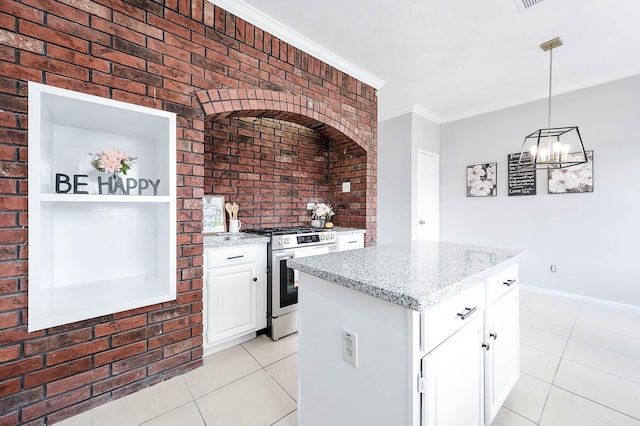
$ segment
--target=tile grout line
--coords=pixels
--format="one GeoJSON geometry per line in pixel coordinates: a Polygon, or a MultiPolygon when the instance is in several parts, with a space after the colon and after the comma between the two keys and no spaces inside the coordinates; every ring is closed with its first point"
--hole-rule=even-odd
{"type": "Polygon", "coordinates": [[[547,394],[538,420],[536,423],[539,426],[543,416],[551,392],[554,386],[555,381],[563,359],[568,346],[571,339],[572,334],[578,319],[582,311],[584,304],[580,303],[580,308],[574,319],[565,344],[562,353],[561,353],[559,362],[551,382],[551,386],[547,394]]]}

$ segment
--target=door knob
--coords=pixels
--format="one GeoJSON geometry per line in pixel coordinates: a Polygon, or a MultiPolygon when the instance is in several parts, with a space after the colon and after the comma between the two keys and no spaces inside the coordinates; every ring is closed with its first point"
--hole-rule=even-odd
{"type": "Polygon", "coordinates": [[[253,280],[255,282],[257,282],[258,278],[257,280],[257,277],[254,277],[253,280]]]}

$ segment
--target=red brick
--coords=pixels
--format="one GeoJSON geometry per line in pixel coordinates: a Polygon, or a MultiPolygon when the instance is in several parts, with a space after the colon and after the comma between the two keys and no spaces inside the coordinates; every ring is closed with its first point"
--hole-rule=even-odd
{"type": "Polygon", "coordinates": [[[135,328],[141,327],[147,324],[147,315],[142,314],[100,324],[95,326],[94,332],[96,337],[98,337],[116,333],[126,331],[135,328]]]}
{"type": "MultiPolygon", "coordinates": [[[[18,326],[20,320],[18,312],[5,312],[0,314],[0,329],[6,329],[12,327],[18,326]]],[[[2,288],[0,285],[0,294],[2,294],[2,288]]],[[[0,361],[2,361],[2,357],[0,357],[0,361]]],[[[9,310],[11,309],[6,309],[9,310]]]]}
{"type": "Polygon", "coordinates": [[[89,342],[65,348],[55,351],[47,353],[45,362],[47,366],[55,365],[64,362],[107,350],[109,347],[109,338],[104,338],[102,339],[94,339],[89,342]]]}
{"type": "Polygon", "coordinates": [[[0,10],[9,14],[9,15],[41,23],[43,22],[44,13],[42,11],[24,4],[16,2],[2,2],[0,5],[2,6],[0,10]]]}
{"type": "Polygon", "coordinates": [[[44,26],[26,21],[20,21],[20,32],[24,35],[45,41],[49,43],[66,47],[81,52],[88,52],[88,42],[79,38],[68,35],[55,30],[50,29],[44,26]]]}
{"type": "MultiPolygon", "coordinates": [[[[20,389],[21,385],[20,384],[20,378],[15,378],[1,382],[0,383],[0,398],[13,394],[17,393],[20,389]]],[[[0,423],[0,425],[2,424],[4,423],[0,423]]]]}
{"type": "MultiPolygon", "coordinates": [[[[107,20],[93,17],[91,23],[92,28],[129,41],[140,45],[144,44],[146,37],[143,35],[123,26],[115,24],[109,20],[111,17],[106,17],[107,20]]],[[[82,3],[88,3],[87,1],[82,3]]]]}
{"type": "Polygon", "coordinates": [[[78,373],[86,371],[92,368],[91,358],[88,357],[83,359],[77,360],[52,367],[46,368],[34,373],[26,374],[24,380],[24,388],[30,388],[51,382],[62,378],[71,376],[78,373]]]}
{"type": "Polygon", "coordinates": [[[42,357],[32,357],[9,363],[3,363],[0,367],[0,377],[7,378],[19,376],[29,372],[37,370],[43,366],[42,357]]]}
{"type": "Polygon", "coordinates": [[[146,368],[142,367],[137,369],[113,376],[101,381],[94,383],[92,387],[93,393],[95,396],[112,390],[135,382],[145,378],[146,376],[146,368]]]}
{"type": "Polygon", "coordinates": [[[110,70],[110,65],[108,61],[91,56],[61,47],[51,45],[47,49],[47,57],[54,58],[93,70],[107,72],[110,70]]]}
{"type": "Polygon", "coordinates": [[[28,36],[24,36],[14,33],[2,30],[0,30],[0,44],[16,48],[21,50],[28,51],[39,54],[44,54],[44,43],[41,41],[28,36]]]}
{"type": "Polygon", "coordinates": [[[90,398],[90,389],[88,386],[64,394],[53,397],[49,397],[44,401],[22,408],[22,421],[28,421],[69,406],[90,398]]]}
{"type": "Polygon", "coordinates": [[[91,340],[92,336],[91,328],[85,328],[87,329],[78,330],[66,333],[62,333],[37,339],[32,340],[25,342],[24,349],[26,355],[30,355],[36,353],[51,351],[67,346],[73,345],[91,340]]]}
{"type": "Polygon", "coordinates": [[[131,29],[139,33],[141,33],[157,39],[162,39],[163,35],[163,31],[160,29],[144,23],[134,18],[132,18],[121,13],[115,12],[113,15],[113,22],[131,29]]]}
{"type": "Polygon", "coordinates": [[[19,345],[11,346],[0,348],[0,363],[4,363],[6,362],[15,360],[19,358],[21,354],[19,345]]]}
{"type": "Polygon", "coordinates": [[[142,341],[136,343],[99,353],[95,355],[94,360],[94,364],[97,366],[107,364],[116,361],[131,357],[131,356],[145,352],[147,349],[147,341],[142,341]]]}
{"type": "Polygon", "coordinates": [[[60,61],[42,56],[25,52],[20,55],[20,64],[28,67],[46,71],[81,80],[88,80],[89,73],[88,69],[65,62],[60,61]]]}
{"type": "Polygon", "coordinates": [[[98,367],[82,373],[46,384],[46,390],[47,396],[54,396],[68,391],[74,389],[94,383],[109,377],[110,371],[109,366],[104,366],[102,367],[98,367]]]}

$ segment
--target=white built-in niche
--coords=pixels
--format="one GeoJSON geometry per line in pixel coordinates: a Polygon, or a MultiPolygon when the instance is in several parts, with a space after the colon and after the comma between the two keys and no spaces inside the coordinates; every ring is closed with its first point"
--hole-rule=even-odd
{"type": "Polygon", "coordinates": [[[28,330],[33,331],[176,299],[176,116],[171,113],[30,82],[29,87],[29,274],[28,330]],[[136,159],[126,175],[120,174],[125,191],[110,191],[107,184],[110,174],[98,171],[92,165],[93,155],[106,148],[120,148],[136,159]]]}

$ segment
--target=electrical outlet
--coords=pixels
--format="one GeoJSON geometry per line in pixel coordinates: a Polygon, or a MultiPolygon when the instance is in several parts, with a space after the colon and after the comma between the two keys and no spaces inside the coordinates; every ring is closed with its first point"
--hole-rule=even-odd
{"type": "Polygon", "coordinates": [[[556,272],[556,265],[553,265],[553,263],[550,267],[551,272],[554,273],[556,272]]]}
{"type": "Polygon", "coordinates": [[[307,204],[306,209],[309,210],[313,210],[315,203],[311,202],[310,202],[308,203],[307,204]]]}
{"type": "Polygon", "coordinates": [[[357,334],[343,328],[342,331],[342,348],[343,360],[357,368],[358,366],[358,338],[357,334]]]}

